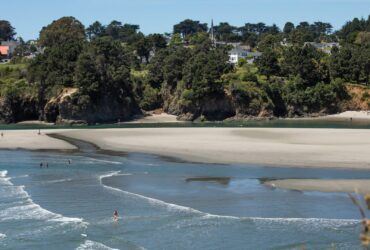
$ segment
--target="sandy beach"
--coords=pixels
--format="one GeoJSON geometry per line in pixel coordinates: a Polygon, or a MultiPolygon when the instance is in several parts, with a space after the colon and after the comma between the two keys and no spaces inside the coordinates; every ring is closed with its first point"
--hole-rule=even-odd
{"type": "Polygon", "coordinates": [[[364,194],[370,193],[370,180],[328,180],[306,179],[288,179],[284,180],[269,181],[264,184],[273,187],[293,190],[306,191],[311,191],[332,192],[345,192],[349,193],[354,192],[358,192],[364,194]]]}
{"type": "Polygon", "coordinates": [[[370,110],[366,111],[347,111],[342,113],[331,115],[324,117],[325,118],[331,120],[329,119],[334,119],[351,120],[349,119],[356,120],[364,120],[369,121],[370,119],[370,110]]]}
{"type": "Polygon", "coordinates": [[[146,153],[178,158],[189,161],[212,163],[237,164],[251,164],[275,166],[314,167],[326,167],[364,169],[370,169],[370,130],[328,129],[262,128],[127,128],[123,129],[104,129],[42,130],[42,134],[38,135],[37,130],[13,130],[3,131],[4,135],[0,140],[0,148],[14,149],[18,148],[31,149],[74,149],[75,147],[63,141],[52,138],[45,135],[55,133],[93,143],[105,150],[146,153]]]}
{"type": "Polygon", "coordinates": [[[151,114],[137,119],[131,120],[133,121],[123,122],[124,123],[165,123],[176,123],[183,122],[178,120],[177,121],[177,116],[168,114],[166,113],[162,113],[160,114],[151,114]]]}
{"type": "Polygon", "coordinates": [[[0,136],[0,149],[16,149],[39,150],[69,150],[76,149],[76,147],[64,141],[52,138],[46,135],[44,131],[47,131],[47,133],[62,132],[63,130],[41,130],[41,134],[39,135],[37,130],[7,130],[2,132],[4,136],[0,136]]]}
{"type": "Polygon", "coordinates": [[[252,164],[278,166],[319,167],[351,168],[358,169],[370,169],[370,130],[326,129],[303,129],[281,128],[135,128],[129,129],[100,129],[57,131],[63,135],[91,142],[106,150],[147,153],[180,158],[188,161],[233,164],[252,164]]]}
{"type": "MultiPolygon", "coordinates": [[[[53,129],[40,131],[42,135],[38,135],[38,130],[11,130],[3,131],[4,136],[0,138],[0,149],[22,149],[39,150],[43,149],[64,150],[76,149],[75,147],[64,141],[47,136],[47,134],[57,134],[90,142],[105,150],[125,152],[133,152],[146,153],[177,158],[188,161],[208,163],[235,164],[252,164],[264,166],[311,167],[325,167],[355,169],[370,169],[370,130],[328,129],[261,128],[127,128],[125,129],[85,129],[61,130],[53,129]]],[[[363,193],[370,192],[370,180],[279,180],[265,183],[280,188],[299,190],[315,190],[327,192],[352,192],[356,189],[363,193]]]]}

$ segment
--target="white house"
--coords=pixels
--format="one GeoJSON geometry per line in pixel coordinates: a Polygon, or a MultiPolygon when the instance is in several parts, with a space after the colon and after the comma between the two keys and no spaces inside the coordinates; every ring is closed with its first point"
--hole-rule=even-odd
{"type": "Polygon", "coordinates": [[[260,57],[263,54],[260,52],[252,52],[247,50],[240,47],[236,47],[229,51],[229,62],[233,64],[237,64],[238,63],[240,59],[247,59],[248,64],[252,64],[256,58],[260,57]]]}
{"type": "Polygon", "coordinates": [[[319,50],[323,51],[324,53],[331,54],[331,50],[333,47],[337,47],[340,48],[340,44],[335,42],[329,43],[322,42],[322,43],[311,42],[307,42],[303,45],[305,46],[310,45],[319,50]]]}
{"type": "Polygon", "coordinates": [[[233,49],[229,51],[229,62],[233,64],[237,64],[241,58],[246,58],[248,54],[248,51],[240,48],[233,48],[233,49]]]}

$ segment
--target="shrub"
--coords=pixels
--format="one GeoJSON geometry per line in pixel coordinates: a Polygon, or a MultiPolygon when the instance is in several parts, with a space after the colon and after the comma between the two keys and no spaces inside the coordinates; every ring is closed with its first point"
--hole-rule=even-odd
{"type": "Polygon", "coordinates": [[[142,95],[142,99],[140,102],[140,108],[141,108],[145,110],[151,110],[159,107],[161,103],[160,100],[159,90],[154,88],[147,84],[144,87],[144,89],[142,95]]]}

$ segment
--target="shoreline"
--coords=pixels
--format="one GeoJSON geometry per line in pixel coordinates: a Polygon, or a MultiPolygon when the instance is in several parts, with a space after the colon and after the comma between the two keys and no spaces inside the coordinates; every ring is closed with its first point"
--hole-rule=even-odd
{"type": "Polygon", "coordinates": [[[370,169],[370,156],[367,152],[370,148],[370,143],[366,138],[370,138],[370,130],[352,130],[306,129],[240,128],[165,128],[143,129],[118,129],[67,131],[59,133],[65,136],[92,143],[104,150],[137,153],[142,153],[174,158],[191,162],[225,164],[246,164],[260,166],[294,167],[311,168],[309,167],[326,168],[370,169]]]}
{"type": "MultiPolygon", "coordinates": [[[[0,150],[25,150],[45,152],[78,153],[78,152],[125,156],[129,153],[138,153],[154,155],[162,158],[167,161],[211,164],[246,165],[258,167],[289,167],[310,169],[315,168],[325,169],[370,170],[370,155],[365,153],[370,150],[370,130],[359,130],[353,131],[345,130],[315,129],[231,128],[159,128],[155,129],[95,129],[51,130],[40,135],[32,131],[13,131],[4,135],[0,140],[0,150]],[[8,148],[4,147],[5,137],[17,147],[8,148]],[[362,159],[352,155],[359,150],[361,150],[362,159]],[[339,145],[345,141],[347,145],[339,145]],[[320,159],[319,151],[323,151],[320,159]],[[349,156],[352,156],[352,160],[348,161],[349,156]],[[253,155],[248,151],[253,150],[253,155]],[[21,141],[19,137],[25,137],[21,141]],[[342,162],[345,158],[348,162],[342,162]],[[338,151],[342,147],[342,152],[338,151]]],[[[339,180],[317,179],[279,179],[277,180],[266,180],[262,184],[268,187],[299,191],[342,192],[359,192],[363,194],[370,193],[370,180],[343,179],[339,180]]]]}
{"type": "MultiPolygon", "coordinates": [[[[311,115],[289,118],[291,117],[254,117],[238,119],[239,118],[230,118],[218,121],[206,121],[202,122],[192,121],[185,121],[177,120],[177,116],[164,113],[158,114],[152,113],[131,119],[132,120],[115,123],[106,123],[91,125],[76,125],[48,123],[46,122],[33,120],[23,121],[11,124],[0,124],[0,130],[12,130],[12,126],[18,127],[16,129],[39,129],[43,129],[47,130],[52,129],[80,129],[97,126],[111,126],[113,127],[119,125],[127,126],[131,128],[140,127],[142,126],[147,127],[158,125],[164,125],[170,127],[182,127],[191,124],[198,128],[205,124],[226,124],[233,128],[233,123],[237,128],[240,123],[257,122],[276,122],[280,121],[301,122],[311,121],[324,122],[334,122],[346,124],[346,123],[351,124],[352,122],[355,124],[370,124],[370,110],[368,111],[348,111],[336,114],[326,115],[311,115]],[[9,125],[9,128],[5,127],[9,125]]],[[[353,129],[351,126],[349,129],[353,129]]]]}
{"type": "Polygon", "coordinates": [[[127,153],[140,153],[149,154],[177,161],[204,163],[265,166],[280,167],[323,168],[370,170],[370,140],[370,130],[322,129],[263,128],[136,128],[114,129],[80,129],[46,130],[39,136],[34,130],[17,130],[7,131],[0,139],[0,149],[21,150],[34,150],[41,151],[50,150],[75,151],[79,146],[72,143],[67,139],[78,140],[95,145],[95,149],[102,153],[118,155],[127,155],[127,153]]]}

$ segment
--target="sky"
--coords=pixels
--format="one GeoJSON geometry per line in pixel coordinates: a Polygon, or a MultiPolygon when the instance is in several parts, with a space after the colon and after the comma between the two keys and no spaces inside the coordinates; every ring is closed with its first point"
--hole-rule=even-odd
{"type": "Polygon", "coordinates": [[[284,26],[285,22],[290,21],[297,24],[301,21],[313,22],[318,20],[331,23],[335,29],[339,28],[347,21],[351,20],[355,17],[366,18],[370,15],[370,0],[11,0],[3,3],[0,18],[10,21],[16,29],[17,34],[26,40],[37,38],[42,27],[63,16],[74,16],[86,26],[97,20],[104,24],[108,24],[113,20],[140,25],[141,30],[144,34],[171,32],[173,25],[187,18],[200,21],[209,24],[213,18],[215,24],[226,21],[235,26],[241,26],[248,22],[263,22],[269,25],[276,23],[280,28],[284,26]]]}

